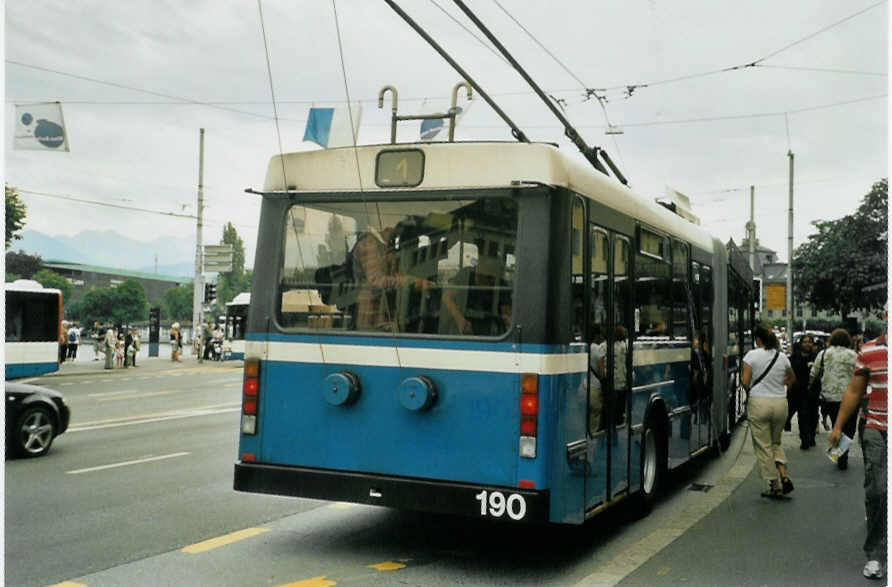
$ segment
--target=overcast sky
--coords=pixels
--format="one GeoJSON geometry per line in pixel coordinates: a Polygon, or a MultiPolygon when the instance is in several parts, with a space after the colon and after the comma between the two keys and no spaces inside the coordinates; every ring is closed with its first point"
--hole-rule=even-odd
{"type": "MultiPolygon", "coordinates": [[[[795,246],[811,233],[810,221],[851,214],[873,182],[888,175],[888,3],[871,0],[714,1],[580,0],[551,2],[470,0],[466,1],[546,91],[566,102],[566,113],[588,143],[606,148],[637,192],[662,197],[667,185],[689,195],[706,228],[722,239],[741,240],[749,213],[749,185],[755,184],[757,237],[787,259],[788,148],[795,152],[795,246]],[[605,113],[595,99],[586,100],[584,88],[607,88],[606,114],[624,134],[605,135],[605,113]],[[698,76],[755,61],[759,66],[698,76]],[[647,83],[628,96],[620,87],[647,83]],[[537,45],[511,17],[536,37],[537,45]]],[[[10,185],[26,190],[193,215],[197,194],[199,127],[205,127],[206,243],[219,242],[223,223],[232,220],[248,246],[248,264],[253,264],[260,201],[242,190],[262,187],[267,161],[279,149],[258,3],[247,0],[180,1],[176,0],[81,1],[7,0],[5,12],[6,106],[5,176],[10,185]],[[69,153],[12,151],[13,104],[61,100],[72,148],[69,153]]],[[[364,103],[359,143],[381,143],[389,141],[389,108],[377,110],[377,91],[387,83],[398,87],[402,113],[441,108],[459,76],[380,0],[335,0],[350,98],[364,103]]],[[[346,98],[331,0],[263,0],[262,7],[283,150],[300,150],[309,105],[328,106],[346,98]]],[[[567,152],[576,153],[553,116],[504,61],[447,15],[481,36],[448,0],[402,0],[399,4],[437,38],[532,139],[559,143],[567,152]]],[[[28,228],[55,235],[110,228],[144,241],[165,235],[195,236],[193,220],[73,203],[25,193],[28,228]]],[[[481,99],[458,126],[457,139],[511,140],[509,130],[481,99]]],[[[398,138],[407,142],[419,136],[417,123],[401,123],[398,138]]]]}

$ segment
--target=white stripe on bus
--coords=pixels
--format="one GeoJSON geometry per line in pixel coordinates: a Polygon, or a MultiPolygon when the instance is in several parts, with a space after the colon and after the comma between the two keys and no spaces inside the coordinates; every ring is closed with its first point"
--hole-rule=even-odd
{"type": "MultiPolygon", "coordinates": [[[[379,367],[398,367],[508,373],[535,373],[550,375],[582,372],[587,370],[588,357],[585,353],[546,354],[430,348],[325,344],[298,342],[276,342],[248,341],[246,345],[246,357],[283,362],[342,364],[379,367]]],[[[634,350],[634,366],[639,366],[690,361],[690,348],[634,350]]]]}

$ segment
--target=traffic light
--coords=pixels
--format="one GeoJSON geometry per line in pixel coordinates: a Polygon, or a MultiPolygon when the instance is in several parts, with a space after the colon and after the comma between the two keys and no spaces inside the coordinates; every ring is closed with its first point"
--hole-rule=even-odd
{"type": "Polygon", "coordinates": [[[213,283],[206,283],[205,286],[204,303],[210,303],[216,300],[217,294],[217,285],[213,283]]]}

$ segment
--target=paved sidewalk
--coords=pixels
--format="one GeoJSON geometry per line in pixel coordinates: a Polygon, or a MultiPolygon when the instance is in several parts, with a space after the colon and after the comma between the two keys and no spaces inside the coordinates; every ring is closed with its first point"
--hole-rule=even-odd
{"type": "Polygon", "coordinates": [[[815,446],[803,452],[800,448],[795,417],[792,432],[784,432],[783,443],[795,489],[788,500],[776,501],[760,497],[762,482],[758,474],[748,429],[736,467],[749,466],[749,473],[731,494],[699,521],[619,582],[622,586],[645,585],[680,585],[793,586],[885,585],[887,580],[869,581],[861,575],[865,561],[862,546],[866,533],[863,481],[863,462],[860,446],[856,440],[851,449],[848,470],[841,471],[826,457],[827,433],[821,428],[815,446]]]}
{"type": "Polygon", "coordinates": [[[58,371],[29,379],[32,383],[50,377],[87,375],[92,376],[116,376],[125,374],[161,372],[166,371],[201,368],[204,370],[218,368],[230,368],[242,366],[243,360],[215,361],[209,361],[199,362],[191,353],[191,348],[184,349],[184,354],[182,362],[172,362],[170,358],[169,345],[161,345],[158,357],[148,357],[145,345],[141,350],[141,354],[136,358],[137,367],[104,369],[104,355],[100,354],[98,360],[93,360],[92,346],[79,355],[78,359],[73,362],[66,362],[61,365],[58,371]]]}

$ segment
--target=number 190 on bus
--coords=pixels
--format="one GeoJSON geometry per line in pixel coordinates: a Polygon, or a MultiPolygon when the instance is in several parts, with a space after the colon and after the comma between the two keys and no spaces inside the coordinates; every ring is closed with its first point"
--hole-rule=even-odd
{"type": "Polygon", "coordinates": [[[506,514],[513,520],[520,520],[524,518],[526,514],[526,503],[524,497],[518,494],[510,494],[507,498],[501,491],[495,491],[489,492],[484,490],[474,496],[480,503],[480,515],[483,516],[501,517],[506,514]]]}

